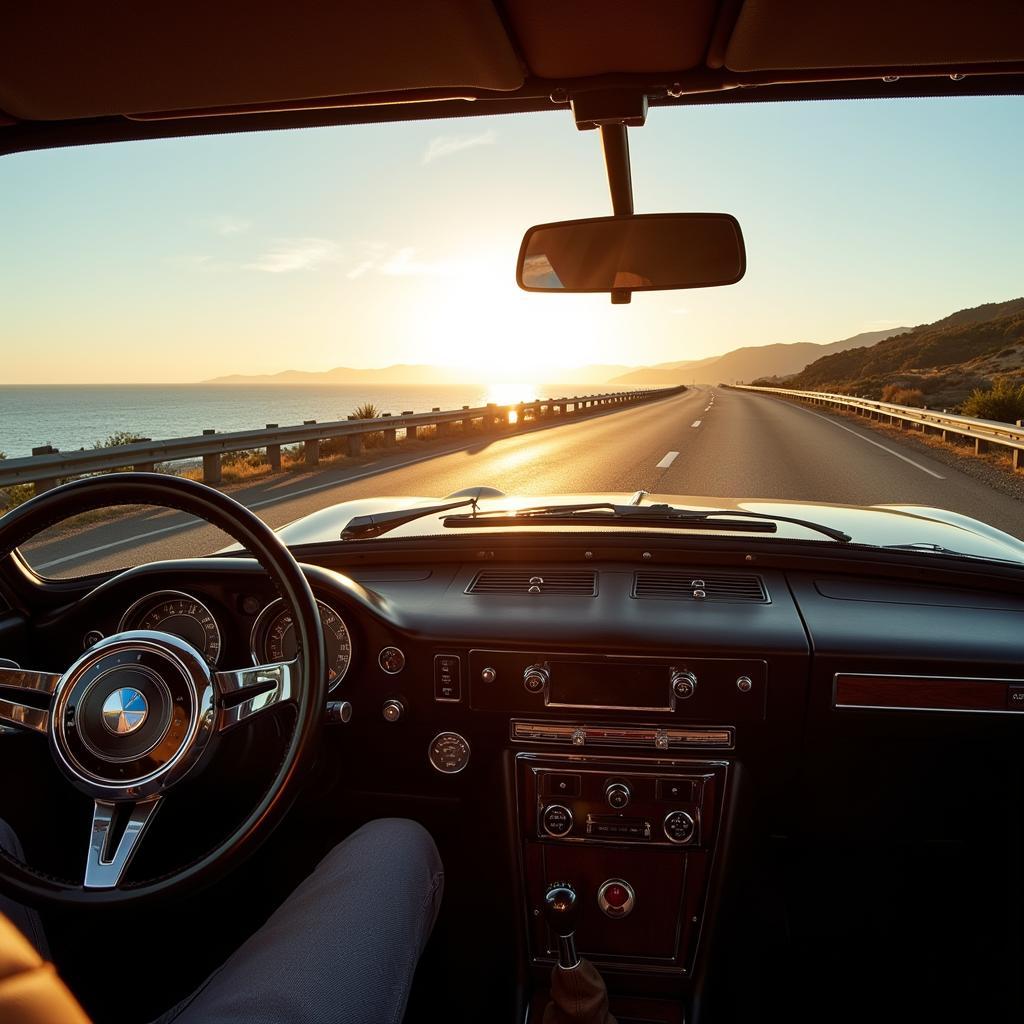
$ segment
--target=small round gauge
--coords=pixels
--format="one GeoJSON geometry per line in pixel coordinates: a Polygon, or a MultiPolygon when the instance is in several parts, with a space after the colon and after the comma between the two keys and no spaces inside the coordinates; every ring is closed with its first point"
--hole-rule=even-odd
{"type": "Polygon", "coordinates": [[[428,757],[431,765],[438,771],[444,774],[456,774],[462,771],[468,765],[471,752],[468,741],[458,733],[446,731],[438,734],[431,742],[428,749],[428,757]]]}
{"type": "MultiPolygon", "coordinates": [[[[263,608],[254,624],[251,636],[251,653],[255,664],[287,661],[295,658],[297,646],[292,615],[278,598],[263,608]]],[[[317,600],[327,651],[328,689],[332,690],[341,682],[347,673],[352,660],[352,645],[350,632],[338,612],[323,601],[317,600]]]]}
{"type": "Polygon", "coordinates": [[[201,653],[211,666],[216,665],[221,652],[222,642],[220,629],[215,618],[205,604],[188,594],[176,591],[162,591],[147,595],[129,607],[122,617],[118,630],[141,629],[165,632],[185,640],[201,653]]]}

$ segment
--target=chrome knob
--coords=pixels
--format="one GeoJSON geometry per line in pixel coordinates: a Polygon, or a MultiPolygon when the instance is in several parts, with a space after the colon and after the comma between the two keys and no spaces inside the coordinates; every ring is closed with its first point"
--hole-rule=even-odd
{"type": "Polygon", "coordinates": [[[694,695],[697,685],[697,677],[691,672],[677,669],[673,669],[671,675],[671,686],[672,692],[677,699],[688,699],[694,695]]]}
{"type": "Polygon", "coordinates": [[[383,717],[387,722],[392,723],[398,722],[404,712],[404,706],[399,700],[391,699],[384,703],[382,710],[383,717]]]}
{"type": "Polygon", "coordinates": [[[550,674],[548,668],[543,665],[536,664],[530,666],[524,671],[523,682],[524,688],[530,693],[539,693],[543,691],[548,683],[550,674]]]}
{"type": "Polygon", "coordinates": [[[608,806],[615,810],[621,811],[628,807],[631,800],[631,791],[628,785],[623,782],[611,782],[606,786],[605,793],[605,798],[608,806]]]}
{"type": "Polygon", "coordinates": [[[332,701],[327,703],[327,719],[331,722],[346,724],[351,721],[353,710],[352,704],[348,701],[332,701]]]}
{"type": "Polygon", "coordinates": [[[485,683],[490,684],[496,681],[497,677],[497,670],[489,665],[481,670],[481,680],[485,683]]]}
{"type": "Polygon", "coordinates": [[[663,830],[666,837],[674,844],[686,844],[693,838],[696,826],[695,820],[689,812],[681,810],[676,810],[668,813],[663,820],[663,830]]]}

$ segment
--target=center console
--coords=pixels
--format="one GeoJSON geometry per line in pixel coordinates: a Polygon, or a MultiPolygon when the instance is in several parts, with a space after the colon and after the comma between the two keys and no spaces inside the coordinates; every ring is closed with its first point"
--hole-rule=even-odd
{"type": "Polygon", "coordinates": [[[472,706],[511,712],[510,739],[519,750],[515,757],[516,810],[530,962],[538,969],[555,964],[559,938],[550,931],[543,911],[545,894],[557,883],[571,884],[579,899],[576,941],[580,954],[603,969],[686,977],[693,973],[721,826],[737,729],[764,719],[767,692],[766,664],[756,659],[617,658],[489,650],[470,652],[472,706]]]}
{"type": "Polygon", "coordinates": [[[517,795],[531,962],[540,966],[554,963],[558,939],[547,930],[541,906],[545,891],[557,881],[571,882],[581,898],[577,940],[580,953],[598,965],[684,974],[691,970],[701,926],[729,768],[725,761],[521,753],[517,757],[517,795]]]}

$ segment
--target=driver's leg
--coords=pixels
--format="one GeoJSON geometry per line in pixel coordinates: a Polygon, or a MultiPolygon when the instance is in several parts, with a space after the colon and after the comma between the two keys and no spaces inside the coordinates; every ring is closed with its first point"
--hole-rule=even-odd
{"type": "MultiPolygon", "coordinates": [[[[0,912],[8,918],[26,937],[35,947],[37,951],[44,960],[50,960],[49,950],[41,919],[36,911],[0,894],[0,912]]],[[[21,861],[25,860],[23,849],[16,833],[4,820],[0,818],[0,846],[5,852],[21,861]]]]}
{"type": "Polygon", "coordinates": [[[423,827],[406,819],[381,819],[365,825],[334,849],[270,918],[198,991],[159,1019],[161,1024],[221,1024],[225,1022],[309,1024],[388,1024],[402,1020],[417,963],[433,927],[443,891],[443,869],[433,840],[423,827]]]}

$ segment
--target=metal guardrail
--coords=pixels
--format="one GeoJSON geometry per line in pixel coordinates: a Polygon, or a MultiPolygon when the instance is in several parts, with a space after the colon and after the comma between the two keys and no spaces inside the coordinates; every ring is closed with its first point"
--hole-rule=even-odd
{"type": "Polygon", "coordinates": [[[47,445],[33,449],[33,456],[0,461],[0,487],[33,483],[38,494],[64,479],[130,467],[136,470],[153,471],[157,464],[203,458],[203,480],[211,485],[221,483],[221,457],[226,454],[265,448],[270,469],[281,470],[281,446],[303,444],[305,464],[312,468],[319,463],[321,441],[348,438],[347,455],[360,456],[367,435],[382,434],[385,448],[398,444],[398,432],[404,429],[406,438],[416,437],[420,429],[434,427],[439,436],[447,436],[456,422],[467,432],[477,420],[482,432],[495,432],[547,418],[566,419],[605,408],[663,398],[686,390],[683,386],[676,387],[546,399],[508,405],[489,404],[485,406],[442,411],[438,407],[427,413],[403,412],[399,417],[386,414],[376,419],[355,419],[318,423],[314,419],[295,426],[268,425],[263,429],[220,433],[205,429],[201,435],[160,441],[145,440],[120,446],[60,452],[47,445]]]}
{"type": "Polygon", "coordinates": [[[1014,470],[1024,469],[1024,421],[1018,420],[1015,425],[963,416],[922,408],[906,406],[839,394],[747,385],[721,385],[725,388],[778,395],[803,400],[812,404],[850,409],[868,417],[905,429],[915,427],[923,432],[932,431],[941,435],[943,441],[948,440],[950,435],[973,440],[976,454],[985,453],[992,446],[1004,447],[1010,450],[1014,470]]]}

